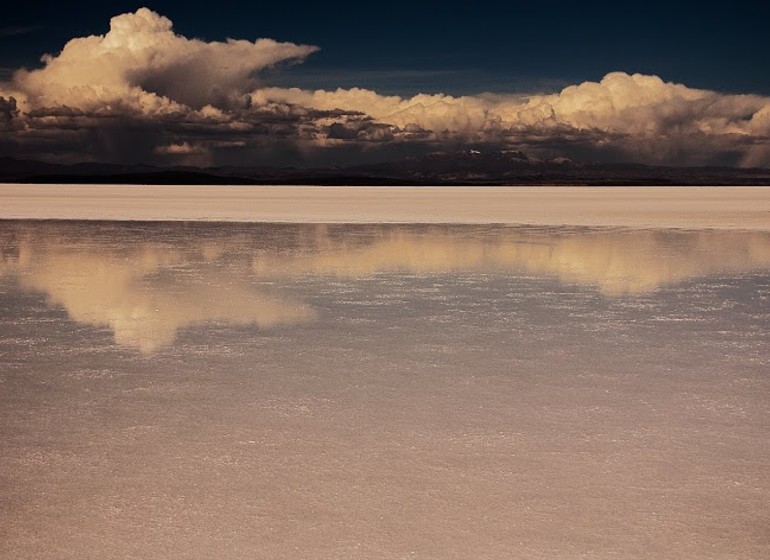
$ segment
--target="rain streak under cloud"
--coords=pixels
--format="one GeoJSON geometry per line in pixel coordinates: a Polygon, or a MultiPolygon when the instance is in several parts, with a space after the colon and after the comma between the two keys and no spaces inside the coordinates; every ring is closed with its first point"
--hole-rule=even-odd
{"type": "Polygon", "coordinates": [[[667,82],[659,76],[610,72],[597,82],[583,82],[550,94],[482,93],[460,97],[427,91],[410,97],[388,96],[366,89],[311,90],[271,86],[265,79],[265,70],[302,62],[320,47],[266,39],[213,41],[186,38],[174,32],[172,21],[147,8],[113,17],[107,34],[71,39],[58,54],[45,54],[41,69],[18,69],[6,82],[0,82],[0,154],[69,161],[94,160],[197,165],[264,163],[352,163],[468,146],[523,150],[537,156],[664,164],[770,166],[770,97],[725,94],[667,82]]]}

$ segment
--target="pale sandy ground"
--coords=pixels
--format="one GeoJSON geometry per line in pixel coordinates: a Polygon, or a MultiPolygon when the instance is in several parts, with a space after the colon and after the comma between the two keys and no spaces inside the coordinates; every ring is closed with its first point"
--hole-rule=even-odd
{"type": "Polygon", "coordinates": [[[0,184],[0,219],[15,219],[195,220],[248,222],[363,223],[389,222],[412,223],[487,223],[684,228],[708,228],[770,230],[770,187],[396,187],[222,186],[27,185],[0,184]]]}

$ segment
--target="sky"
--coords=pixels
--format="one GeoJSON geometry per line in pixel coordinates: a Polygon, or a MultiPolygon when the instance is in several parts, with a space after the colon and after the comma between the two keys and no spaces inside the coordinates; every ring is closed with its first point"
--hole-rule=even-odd
{"type": "Polygon", "coordinates": [[[710,9],[703,3],[504,2],[435,3],[289,2],[277,3],[89,2],[77,0],[59,5],[31,1],[5,8],[0,24],[0,155],[70,162],[89,160],[167,165],[267,165],[326,166],[385,161],[456,149],[520,150],[534,157],[674,165],[770,166],[770,34],[766,30],[770,6],[757,2],[736,2],[710,9]]]}

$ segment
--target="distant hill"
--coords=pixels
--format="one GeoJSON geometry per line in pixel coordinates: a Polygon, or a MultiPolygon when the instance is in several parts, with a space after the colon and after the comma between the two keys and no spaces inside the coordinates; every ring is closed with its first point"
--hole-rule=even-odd
{"type": "Polygon", "coordinates": [[[531,158],[519,151],[480,152],[472,150],[437,154],[385,163],[345,167],[299,170],[291,168],[251,167],[165,167],[95,163],[83,163],[67,165],[0,157],[0,182],[31,183],[186,184],[194,184],[365,185],[642,185],[770,185],[770,169],[742,169],[722,167],[670,167],[629,164],[603,164],[575,162],[562,158],[547,160],[531,158]]]}

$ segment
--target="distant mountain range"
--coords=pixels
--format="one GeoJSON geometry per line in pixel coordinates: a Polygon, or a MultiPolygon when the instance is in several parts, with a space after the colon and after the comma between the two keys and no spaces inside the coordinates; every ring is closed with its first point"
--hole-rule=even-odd
{"type": "Polygon", "coordinates": [[[388,163],[331,168],[310,169],[224,166],[220,167],[164,167],[99,163],[59,164],[0,157],[0,183],[91,183],[128,184],[187,184],[363,185],[621,185],[770,185],[770,169],[757,168],[745,169],[722,167],[670,167],[629,164],[603,164],[574,162],[563,158],[544,160],[531,158],[519,151],[486,152],[470,151],[440,153],[388,163]]]}

